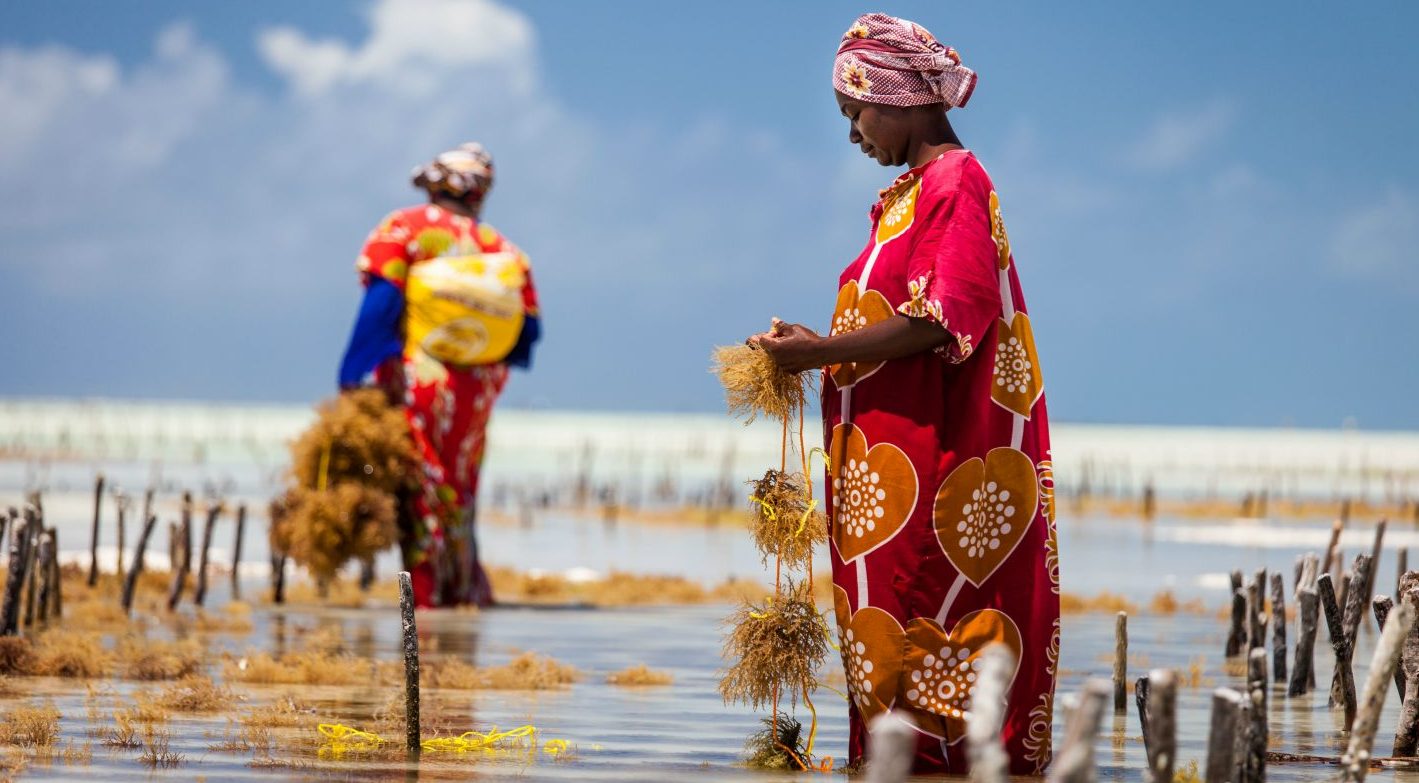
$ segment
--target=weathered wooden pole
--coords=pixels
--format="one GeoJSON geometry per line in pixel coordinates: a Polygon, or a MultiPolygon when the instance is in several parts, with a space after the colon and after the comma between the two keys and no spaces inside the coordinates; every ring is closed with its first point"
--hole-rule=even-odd
{"type": "MultiPolygon", "coordinates": [[[[1382,632],[1386,626],[1387,619],[1393,608],[1393,600],[1387,596],[1376,595],[1372,601],[1372,606],[1378,628],[1382,632]]],[[[1399,699],[1404,699],[1406,684],[1402,666],[1396,666],[1394,672],[1394,680],[1399,699]]]]}
{"type": "Polygon", "coordinates": [[[417,758],[421,750],[419,672],[419,649],[411,573],[402,570],[398,576],[402,625],[402,644],[405,674],[406,742],[408,753],[417,758]]]}
{"type": "Polygon", "coordinates": [[[1335,673],[1329,705],[1333,707],[1339,705],[1344,707],[1344,730],[1349,731],[1355,717],[1356,699],[1351,662],[1352,651],[1345,635],[1339,609],[1336,605],[1334,590],[1330,573],[1320,575],[1317,581],[1320,599],[1332,645],[1335,659],[1335,673]]]}
{"type": "Polygon", "coordinates": [[[48,575],[51,582],[51,589],[49,594],[50,602],[48,614],[50,618],[56,620],[62,618],[62,575],[59,560],[60,544],[58,538],[58,529],[53,527],[48,530],[53,547],[52,555],[49,561],[49,568],[48,575]]]}
{"type": "Polygon", "coordinates": [[[889,713],[882,713],[873,719],[869,725],[869,729],[865,783],[905,783],[910,774],[918,735],[914,727],[900,716],[889,713]]]}
{"type": "Polygon", "coordinates": [[[1341,535],[1344,529],[1347,519],[1343,516],[1333,521],[1331,534],[1320,569],[1320,573],[1327,573],[1331,572],[1332,566],[1335,561],[1335,556],[1341,535]]]}
{"type": "Polygon", "coordinates": [[[194,604],[200,607],[204,605],[208,584],[209,550],[216,521],[222,510],[222,502],[213,500],[208,507],[199,556],[196,590],[194,596],[194,604]]]}
{"type": "Polygon", "coordinates": [[[1284,580],[1280,573],[1271,575],[1272,629],[1273,681],[1279,684],[1287,682],[1287,665],[1286,661],[1287,641],[1284,590],[1284,580]]]}
{"type": "Polygon", "coordinates": [[[1298,632],[1295,650],[1295,659],[1287,694],[1291,698],[1305,694],[1310,686],[1310,675],[1314,665],[1314,649],[1318,627],[1318,593],[1310,587],[1302,587],[1297,594],[1298,618],[1298,632]]]}
{"type": "Polygon", "coordinates": [[[1065,698],[1076,703],[1066,722],[1064,742],[1055,756],[1047,777],[1048,783],[1090,783],[1095,780],[1094,742],[1099,730],[1099,725],[1112,689],[1110,681],[1092,678],[1084,683],[1082,695],[1077,698],[1071,695],[1065,698]]]}
{"type": "Polygon", "coordinates": [[[1149,717],[1145,731],[1145,741],[1148,763],[1144,781],[1155,783],[1173,783],[1173,772],[1176,761],[1176,678],[1172,670],[1154,669],[1148,676],[1149,685],[1146,711],[1149,717]]]}
{"type": "Polygon", "coordinates": [[[26,522],[16,520],[11,530],[8,551],[8,566],[3,602],[0,606],[0,635],[15,635],[18,630],[19,604],[23,585],[23,570],[22,565],[27,556],[26,549],[29,539],[26,522]]]}
{"type": "Polygon", "coordinates": [[[174,554],[170,587],[167,600],[168,611],[174,611],[180,602],[191,567],[192,541],[191,529],[192,521],[192,498],[190,492],[184,492],[182,503],[181,520],[173,537],[170,549],[174,554]]]}
{"type": "Polygon", "coordinates": [[[1227,688],[1219,688],[1213,692],[1206,766],[1204,780],[1208,783],[1238,783],[1237,772],[1241,760],[1238,756],[1238,738],[1244,734],[1246,728],[1242,720],[1244,701],[1242,694],[1227,688]]]}
{"type": "Polygon", "coordinates": [[[288,556],[282,552],[272,552],[270,556],[272,571],[272,602],[277,605],[284,604],[285,594],[284,595],[286,567],[288,556]]]}
{"type": "Polygon", "coordinates": [[[105,482],[104,474],[98,473],[95,483],[94,508],[91,530],[90,565],[87,586],[92,587],[96,586],[98,577],[98,541],[100,529],[102,499],[105,482]]]}
{"type": "MultiPolygon", "coordinates": [[[[1419,741],[1419,622],[1405,636],[1401,654],[1401,663],[1406,679],[1406,689],[1396,730],[1392,753],[1393,757],[1411,757],[1415,755],[1416,745],[1419,741]]],[[[1404,589],[1400,597],[1400,605],[1407,605],[1419,612],[1419,577],[1419,572],[1406,572],[1401,585],[1404,589]]]]}
{"type": "MultiPolygon", "coordinates": [[[[1232,596],[1232,603],[1231,622],[1225,648],[1225,657],[1231,658],[1241,654],[1246,644],[1246,627],[1247,601],[1245,593],[1240,589],[1234,589],[1232,596]]],[[[1240,572],[1234,572],[1235,576],[1240,577],[1240,572]]]]}
{"type": "Polygon", "coordinates": [[[1257,648],[1252,650],[1248,659],[1248,709],[1250,721],[1247,733],[1246,753],[1242,780],[1246,783],[1262,783],[1265,779],[1266,754],[1269,739],[1268,710],[1267,651],[1257,648]]]}
{"type": "Polygon", "coordinates": [[[1395,588],[1395,595],[1402,595],[1400,588],[1400,583],[1404,575],[1407,571],[1408,547],[1400,547],[1397,553],[1397,566],[1395,588]]]}
{"type": "Polygon", "coordinates": [[[123,581],[125,577],[124,550],[126,543],[126,515],[132,500],[124,493],[119,493],[116,498],[117,509],[116,514],[116,532],[117,538],[115,546],[116,554],[116,573],[119,580],[123,581]]]}
{"type": "Polygon", "coordinates": [[[231,592],[233,600],[240,600],[240,567],[247,510],[245,502],[238,504],[231,570],[231,592]]]}
{"type": "Polygon", "coordinates": [[[1359,626],[1365,614],[1365,608],[1372,598],[1366,587],[1370,582],[1373,560],[1367,555],[1356,555],[1352,569],[1351,591],[1347,592],[1343,615],[1343,626],[1347,640],[1353,649],[1355,645],[1359,626]]]}
{"type": "Polygon", "coordinates": [[[972,696],[972,709],[967,713],[966,730],[967,748],[971,779],[977,783],[1008,783],[1009,758],[1004,746],[1001,734],[1010,678],[1016,665],[1014,654],[1002,645],[992,645],[983,651],[972,696]]]}
{"type": "Polygon", "coordinates": [[[34,569],[35,575],[32,579],[31,584],[36,585],[37,599],[36,621],[40,624],[46,624],[49,616],[51,582],[49,578],[49,563],[53,555],[54,545],[53,540],[48,531],[42,531],[39,539],[34,569]]]}
{"type": "Polygon", "coordinates": [[[137,581],[144,567],[144,562],[145,551],[154,528],[157,522],[157,516],[150,514],[147,518],[135,546],[133,561],[132,565],[126,576],[121,602],[125,615],[130,614],[137,581]]]}
{"type": "Polygon", "coordinates": [[[1347,749],[1341,760],[1343,770],[1342,779],[1345,783],[1361,783],[1367,774],[1375,736],[1389,684],[1397,667],[1403,645],[1414,624],[1415,613],[1413,604],[1405,602],[1389,616],[1375,650],[1357,718],[1351,732],[1347,749]]]}
{"type": "Polygon", "coordinates": [[[8,508],[8,513],[0,513],[0,550],[3,550],[6,559],[7,569],[9,562],[9,544],[10,540],[9,535],[11,524],[15,521],[17,514],[17,510],[12,506],[8,508]]]}
{"type": "Polygon", "coordinates": [[[1377,577],[1381,560],[1383,542],[1387,526],[1387,520],[1381,519],[1376,526],[1370,559],[1370,566],[1362,595],[1367,601],[1375,593],[1377,582],[1377,577]]]}
{"type": "Polygon", "coordinates": [[[1252,650],[1265,647],[1264,622],[1265,616],[1266,574],[1265,569],[1261,569],[1256,572],[1252,581],[1247,587],[1246,593],[1247,631],[1247,655],[1252,650]]]}
{"type": "Polygon", "coordinates": [[[1148,728],[1149,724],[1148,705],[1151,686],[1149,676],[1145,674],[1135,679],[1134,697],[1145,747],[1145,755],[1151,759],[1151,751],[1149,747],[1149,733],[1148,728]]]}
{"type": "MultiPolygon", "coordinates": [[[[38,569],[37,567],[39,539],[44,530],[42,517],[35,502],[26,507],[25,513],[27,521],[26,530],[31,539],[27,548],[24,566],[24,582],[26,586],[23,625],[28,630],[33,624],[35,617],[38,569]]],[[[33,500],[39,500],[37,494],[33,500]]]]}
{"type": "Polygon", "coordinates": [[[1127,700],[1127,651],[1128,647],[1127,630],[1127,613],[1121,611],[1116,614],[1115,633],[1115,644],[1113,674],[1113,705],[1115,714],[1126,714],[1127,700]]]}

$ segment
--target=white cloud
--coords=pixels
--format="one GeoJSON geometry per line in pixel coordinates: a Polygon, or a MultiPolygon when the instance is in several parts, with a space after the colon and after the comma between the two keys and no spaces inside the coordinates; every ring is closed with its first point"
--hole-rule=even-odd
{"type": "Polygon", "coordinates": [[[1170,113],[1159,117],[1137,142],[1126,150],[1125,162],[1138,169],[1151,172],[1169,171],[1194,160],[1212,144],[1220,139],[1232,126],[1236,114],[1228,103],[1218,101],[1192,111],[1170,113]]]}
{"type": "Polygon", "coordinates": [[[1410,288],[1419,286],[1419,237],[1419,200],[1407,192],[1397,188],[1391,188],[1375,202],[1359,207],[1340,218],[1331,243],[1331,262],[1338,269],[1359,278],[1410,288]]]}
{"type": "Polygon", "coordinates": [[[338,85],[378,83],[401,86],[428,94],[439,81],[437,71],[451,67],[474,66],[500,66],[506,69],[521,91],[531,87],[534,40],[533,27],[523,15],[488,0],[386,0],[374,6],[370,14],[370,36],[358,47],[336,40],[313,40],[295,28],[282,27],[263,30],[258,39],[258,49],[268,65],[289,79],[296,91],[314,95],[338,85]]]}

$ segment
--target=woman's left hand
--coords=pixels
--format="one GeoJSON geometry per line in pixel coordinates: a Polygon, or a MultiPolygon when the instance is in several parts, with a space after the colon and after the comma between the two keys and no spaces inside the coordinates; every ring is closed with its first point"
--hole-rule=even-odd
{"type": "Polygon", "coordinates": [[[791,324],[775,319],[772,330],[768,332],[750,337],[748,342],[766,351],[783,370],[790,372],[801,372],[820,368],[826,364],[822,357],[825,339],[812,330],[800,324],[791,324]]]}

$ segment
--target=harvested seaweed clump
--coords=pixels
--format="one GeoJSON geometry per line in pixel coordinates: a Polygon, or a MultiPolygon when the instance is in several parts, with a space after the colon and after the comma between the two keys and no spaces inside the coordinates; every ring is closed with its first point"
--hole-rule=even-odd
{"type": "Polygon", "coordinates": [[[752,489],[750,498],[753,512],[752,534],[765,566],[772,558],[779,557],[784,565],[793,568],[800,568],[811,562],[814,545],[827,541],[827,526],[822,514],[815,511],[815,504],[810,501],[802,474],[790,474],[770,469],[762,479],[749,482],[752,489]]]}
{"type": "Polygon", "coordinates": [[[348,561],[370,558],[398,542],[397,505],[400,494],[415,488],[416,456],[404,414],[388,403],[384,392],[375,388],[348,392],[319,406],[316,421],[293,443],[289,490],[271,502],[271,545],[309,570],[319,585],[326,586],[348,561]]]}
{"type": "Polygon", "coordinates": [[[672,677],[669,673],[650,669],[646,664],[639,664],[606,676],[606,680],[608,684],[626,687],[659,686],[672,684],[672,677]]]}
{"type": "Polygon", "coordinates": [[[725,389],[726,401],[731,414],[746,416],[746,424],[760,414],[785,422],[806,403],[810,377],[805,373],[790,373],[783,370],[764,350],[746,345],[716,347],[713,355],[714,370],[725,389]]]}
{"type": "Polygon", "coordinates": [[[806,765],[809,756],[803,745],[802,723],[788,716],[780,715],[776,718],[763,718],[765,728],[751,736],[746,744],[746,765],[752,768],[771,770],[802,770],[806,765]]]}
{"type": "Polygon", "coordinates": [[[722,677],[719,688],[724,701],[746,703],[757,709],[767,706],[776,709],[778,695],[786,693],[794,705],[800,693],[812,689],[816,683],[816,672],[824,661],[828,648],[823,622],[812,600],[811,585],[789,582],[781,594],[762,607],[747,602],[727,621],[732,628],[725,641],[724,658],[735,661],[722,677]]]}

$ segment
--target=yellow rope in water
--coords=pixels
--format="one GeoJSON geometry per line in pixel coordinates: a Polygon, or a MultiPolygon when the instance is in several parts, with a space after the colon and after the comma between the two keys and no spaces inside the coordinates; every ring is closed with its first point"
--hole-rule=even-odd
{"type": "MultiPolygon", "coordinates": [[[[505,749],[523,740],[535,749],[537,728],[528,724],[505,731],[500,731],[495,727],[486,732],[469,731],[455,737],[437,737],[423,740],[420,745],[423,751],[435,753],[441,752],[462,753],[505,749]]],[[[361,751],[372,750],[387,744],[388,740],[374,733],[339,724],[319,724],[316,730],[330,741],[327,746],[320,749],[321,754],[338,756],[348,751],[361,751]]],[[[543,753],[554,758],[568,751],[570,747],[567,741],[562,739],[550,739],[542,747],[543,753]]]]}
{"type": "Polygon", "coordinates": [[[327,443],[322,450],[318,471],[317,485],[317,489],[322,492],[326,489],[328,478],[328,472],[331,453],[331,444],[327,443]]]}

